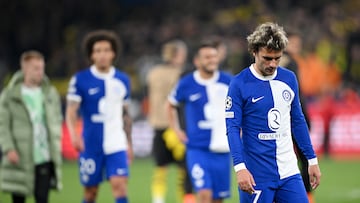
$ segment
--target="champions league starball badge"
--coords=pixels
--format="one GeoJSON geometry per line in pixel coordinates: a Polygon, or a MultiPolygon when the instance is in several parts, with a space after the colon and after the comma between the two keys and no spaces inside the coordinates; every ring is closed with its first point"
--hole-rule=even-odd
{"type": "Polygon", "coordinates": [[[232,98],[229,96],[228,95],[225,101],[225,106],[226,110],[227,110],[231,109],[232,105],[232,98]]]}

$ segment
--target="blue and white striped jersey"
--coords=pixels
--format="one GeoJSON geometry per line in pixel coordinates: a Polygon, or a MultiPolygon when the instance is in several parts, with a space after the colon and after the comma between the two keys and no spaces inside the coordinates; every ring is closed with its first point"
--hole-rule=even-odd
{"type": "Polygon", "coordinates": [[[227,93],[229,84],[232,76],[220,71],[215,72],[213,77],[207,80],[201,79],[199,71],[195,71],[192,73],[188,74],[181,78],[169,96],[169,100],[171,104],[176,106],[180,103],[184,103],[186,126],[186,133],[188,137],[187,147],[192,148],[208,150],[215,152],[229,152],[229,147],[227,142],[226,133],[225,114],[224,110],[225,106],[225,100],[227,93]]]}
{"type": "Polygon", "coordinates": [[[80,108],[83,120],[83,134],[85,149],[88,152],[111,154],[120,151],[127,149],[127,140],[126,135],[123,129],[123,107],[130,94],[130,80],[126,74],[112,67],[109,73],[106,74],[98,72],[95,66],[93,66],[83,71],[79,72],[71,79],[67,96],[67,99],[73,101],[80,102],[80,108]]]}
{"type": "Polygon", "coordinates": [[[236,171],[246,167],[253,175],[256,182],[262,182],[282,179],[299,173],[296,156],[293,149],[292,134],[306,157],[310,162],[317,160],[311,143],[307,126],[301,108],[298,92],[298,85],[294,73],[279,66],[273,75],[265,77],[257,73],[252,64],[236,76],[231,82],[226,103],[226,122],[228,139],[235,169],[236,171]]]}

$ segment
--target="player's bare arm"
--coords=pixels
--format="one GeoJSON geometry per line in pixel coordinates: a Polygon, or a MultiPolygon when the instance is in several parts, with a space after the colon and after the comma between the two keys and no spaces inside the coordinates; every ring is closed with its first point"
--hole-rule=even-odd
{"type": "Polygon", "coordinates": [[[123,123],[125,133],[126,133],[128,144],[128,155],[130,162],[133,158],[132,143],[132,135],[131,137],[132,129],[132,119],[129,113],[128,107],[129,106],[125,105],[123,107],[123,119],[124,125],[123,123]]]}
{"type": "Polygon", "coordinates": [[[178,112],[176,106],[173,105],[169,102],[167,102],[167,110],[169,121],[170,126],[175,132],[179,138],[183,143],[185,143],[189,140],[188,139],[183,129],[181,129],[179,119],[178,112]]]}
{"type": "Polygon", "coordinates": [[[77,113],[81,103],[74,101],[67,100],[66,115],[66,122],[72,142],[73,145],[75,149],[79,151],[83,151],[84,149],[84,145],[83,141],[81,137],[77,135],[76,129],[76,125],[78,118],[78,117],[77,113]]]}
{"type": "Polygon", "coordinates": [[[126,134],[129,144],[133,143],[132,142],[131,136],[132,130],[132,120],[129,114],[128,106],[126,105],[124,105],[123,108],[123,116],[124,126],[124,130],[126,134]]]}

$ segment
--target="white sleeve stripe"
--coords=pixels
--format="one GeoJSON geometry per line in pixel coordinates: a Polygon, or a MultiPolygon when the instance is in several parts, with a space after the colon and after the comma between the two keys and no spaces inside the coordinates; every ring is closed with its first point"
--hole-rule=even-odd
{"type": "Polygon", "coordinates": [[[310,166],[313,165],[318,165],[318,160],[315,156],[315,158],[311,159],[308,160],[308,162],[310,166]]]}
{"type": "Polygon", "coordinates": [[[234,166],[235,173],[236,172],[237,172],[244,169],[247,169],[245,163],[240,163],[234,166]]]}
{"type": "Polygon", "coordinates": [[[179,103],[174,97],[170,96],[169,95],[168,100],[172,105],[177,106],[178,106],[179,103]]]}
{"type": "Polygon", "coordinates": [[[70,101],[81,102],[82,99],[81,96],[73,94],[68,94],[66,98],[68,98],[66,99],[70,101]]]}

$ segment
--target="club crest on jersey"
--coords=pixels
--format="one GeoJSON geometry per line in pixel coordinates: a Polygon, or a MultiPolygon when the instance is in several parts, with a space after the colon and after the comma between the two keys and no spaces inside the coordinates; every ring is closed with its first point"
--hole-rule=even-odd
{"type": "Polygon", "coordinates": [[[283,99],[288,102],[291,101],[292,97],[290,91],[288,90],[284,90],[282,93],[283,99]]]}
{"type": "Polygon", "coordinates": [[[229,96],[228,95],[225,101],[225,109],[227,110],[231,109],[232,105],[232,98],[229,96]]]}

